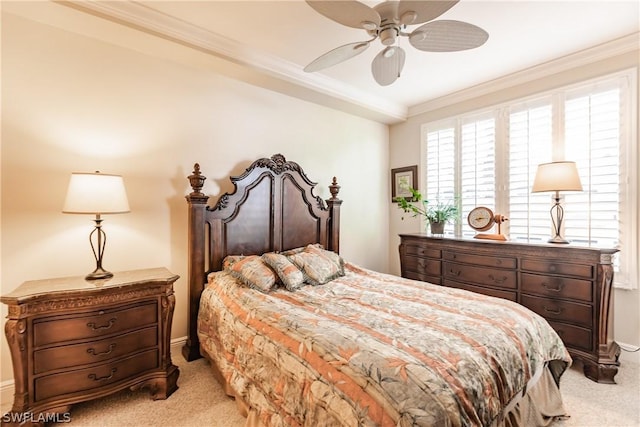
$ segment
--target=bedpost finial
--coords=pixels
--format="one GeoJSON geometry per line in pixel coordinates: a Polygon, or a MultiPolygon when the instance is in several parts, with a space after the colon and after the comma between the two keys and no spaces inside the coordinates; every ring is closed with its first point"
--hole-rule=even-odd
{"type": "Polygon", "coordinates": [[[337,182],[337,179],[334,175],[332,182],[332,183],[329,187],[330,192],[332,197],[331,196],[331,200],[336,200],[337,198],[338,193],[341,187],[337,182]]]}
{"type": "Polygon", "coordinates": [[[189,194],[192,196],[203,196],[204,194],[200,191],[202,188],[206,179],[206,177],[201,174],[200,170],[200,166],[198,163],[194,163],[194,170],[192,175],[188,176],[193,192],[189,194]]]}

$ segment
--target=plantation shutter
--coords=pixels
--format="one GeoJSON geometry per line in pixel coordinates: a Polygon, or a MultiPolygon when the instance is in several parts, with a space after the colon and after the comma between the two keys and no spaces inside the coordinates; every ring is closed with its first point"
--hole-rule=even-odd
{"type": "Polygon", "coordinates": [[[619,132],[620,126],[620,105],[619,90],[615,89],[568,99],[565,103],[565,150],[567,158],[576,162],[583,188],[582,192],[569,193],[565,194],[565,209],[567,220],[565,226],[565,238],[580,244],[601,247],[612,247],[618,243],[619,234],[618,221],[620,154],[619,132]]]}
{"type": "MultiPolygon", "coordinates": [[[[423,192],[423,197],[431,203],[436,203],[437,201],[446,202],[454,199],[455,165],[455,127],[448,127],[443,129],[427,133],[426,144],[426,191],[423,192]]],[[[453,224],[447,224],[445,228],[445,234],[453,233],[453,224]]]]}
{"type": "Polygon", "coordinates": [[[512,111],[509,116],[509,158],[508,169],[509,179],[508,204],[509,208],[508,217],[509,236],[511,241],[539,242],[546,242],[551,236],[551,218],[549,213],[551,197],[550,193],[530,193],[538,164],[552,161],[552,107],[550,102],[543,105],[532,107],[524,107],[519,110],[512,111]]]}
{"type": "Polygon", "coordinates": [[[472,209],[478,206],[486,206],[493,210],[496,203],[496,158],[495,119],[491,117],[486,119],[476,120],[462,125],[461,138],[460,202],[462,225],[462,235],[469,238],[477,233],[466,222],[467,215],[472,209]]]}

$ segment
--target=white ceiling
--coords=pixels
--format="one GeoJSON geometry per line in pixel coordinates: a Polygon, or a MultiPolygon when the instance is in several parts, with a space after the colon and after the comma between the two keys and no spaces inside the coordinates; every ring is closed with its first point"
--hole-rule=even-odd
{"type": "MultiPolygon", "coordinates": [[[[82,6],[173,38],[206,47],[208,51],[289,81],[375,108],[400,117],[410,108],[442,96],[467,88],[626,36],[635,35],[636,41],[640,25],[640,2],[636,0],[566,1],[506,0],[500,1],[462,0],[438,19],[454,19],[475,24],[490,33],[487,43],[476,49],[458,52],[434,53],[417,51],[404,39],[400,42],[407,54],[404,70],[400,78],[390,86],[381,87],[371,78],[370,63],[383,46],[377,40],[362,54],[338,65],[312,74],[302,72],[302,68],[318,56],[341,45],[370,38],[364,31],[343,26],[317,13],[304,0],[218,1],[151,1],[134,2],[72,2],[82,6]]],[[[362,1],[371,7],[380,2],[362,1]]]]}

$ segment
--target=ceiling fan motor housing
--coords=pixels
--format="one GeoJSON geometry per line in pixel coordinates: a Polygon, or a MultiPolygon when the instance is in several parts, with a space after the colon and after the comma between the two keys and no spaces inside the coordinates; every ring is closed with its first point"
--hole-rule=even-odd
{"type": "Polygon", "coordinates": [[[398,33],[399,30],[395,27],[389,27],[381,30],[380,29],[379,36],[380,40],[383,45],[388,46],[389,46],[395,43],[398,33]]]}

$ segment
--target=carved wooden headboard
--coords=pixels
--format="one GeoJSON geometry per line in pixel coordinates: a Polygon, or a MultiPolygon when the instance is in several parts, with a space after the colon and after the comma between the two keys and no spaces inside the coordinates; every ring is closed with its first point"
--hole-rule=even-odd
{"type": "Polygon", "coordinates": [[[341,200],[336,197],[340,188],[335,177],[329,187],[331,196],[326,202],[312,193],[317,183],[312,182],[297,163],[286,160],[283,155],[277,154],[269,158],[262,158],[253,162],[241,176],[230,178],[235,187],[234,193],[224,193],[213,207],[208,205],[209,197],[201,192],[206,177],[201,174],[199,164],[195,164],[193,174],[188,177],[193,191],[186,198],[188,203],[189,297],[188,340],[182,351],[185,358],[190,361],[200,357],[197,333],[197,318],[201,293],[205,287],[208,273],[220,270],[225,255],[259,255],[266,252],[286,250],[317,242],[339,254],[340,210],[341,200]]]}

